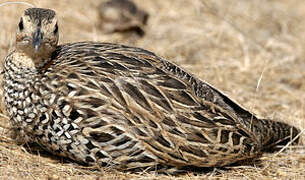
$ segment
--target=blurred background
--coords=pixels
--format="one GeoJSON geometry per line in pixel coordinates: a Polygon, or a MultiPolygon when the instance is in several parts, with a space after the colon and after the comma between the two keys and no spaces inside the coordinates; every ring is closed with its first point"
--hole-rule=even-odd
{"type": "MultiPolygon", "coordinates": [[[[24,0],[24,2],[33,4],[37,7],[49,8],[56,11],[59,22],[60,43],[83,41],[98,41],[118,43],[140,47],[151,51],[163,58],[180,65],[185,69],[219,89],[234,99],[247,109],[261,117],[283,121],[296,126],[303,130],[305,126],[305,115],[304,111],[305,95],[305,61],[304,57],[305,39],[305,2],[301,0],[249,0],[245,1],[229,0],[134,0],[137,6],[149,14],[148,24],[144,27],[145,35],[140,37],[124,33],[105,33],[99,27],[100,20],[97,10],[98,5],[106,1],[100,0],[89,1],[79,0],[62,0],[58,1],[42,0],[24,0]]],[[[37,178],[52,179],[70,178],[74,179],[83,178],[95,179],[99,177],[106,179],[142,178],[155,179],[172,179],[187,178],[191,179],[212,177],[219,178],[242,179],[247,177],[251,179],[268,179],[272,178],[281,179],[298,179],[305,176],[305,158],[303,145],[293,148],[289,148],[281,153],[264,155],[261,163],[249,166],[234,167],[214,171],[196,176],[190,173],[183,177],[157,176],[150,174],[144,176],[119,172],[112,173],[102,170],[90,170],[72,163],[65,163],[60,159],[46,155],[38,156],[34,153],[14,144],[8,134],[9,126],[2,103],[1,110],[3,117],[0,121],[0,179],[9,176],[13,179],[20,179],[24,178],[33,179],[37,178]]],[[[1,64],[3,64],[3,59],[14,46],[15,31],[21,15],[28,6],[24,4],[3,4],[14,1],[0,0],[0,54],[1,64]]]]}

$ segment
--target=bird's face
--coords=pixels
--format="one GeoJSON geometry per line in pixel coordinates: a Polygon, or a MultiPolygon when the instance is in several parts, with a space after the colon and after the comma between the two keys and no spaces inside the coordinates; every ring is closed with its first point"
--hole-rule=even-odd
{"type": "Polygon", "coordinates": [[[35,8],[31,8],[26,10],[25,10],[24,14],[21,18],[18,25],[17,29],[16,40],[16,47],[18,51],[21,51],[29,56],[34,58],[36,57],[47,58],[51,56],[51,54],[55,49],[57,45],[59,37],[58,32],[58,26],[57,21],[54,10],[35,8]]]}

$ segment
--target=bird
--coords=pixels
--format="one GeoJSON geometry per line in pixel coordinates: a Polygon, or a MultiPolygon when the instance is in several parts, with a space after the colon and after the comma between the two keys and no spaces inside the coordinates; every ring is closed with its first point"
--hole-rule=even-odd
{"type": "Polygon", "coordinates": [[[147,170],[165,172],[180,172],[187,167],[201,168],[222,167],[244,160],[259,158],[261,154],[274,148],[279,145],[284,145],[297,138],[300,132],[298,128],[279,121],[258,118],[219,90],[173,63],[164,59],[145,49],[118,44],[88,41],[59,44],[59,28],[55,10],[40,8],[30,8],[25,10],[17,26],[15,49],[5,57],[3,85],[5,104],[12,125],[20,137],[24,138],[24,143],[35,143],[55,155],[70,159],[76,163],[115,169],[123,171],[138,171],[147,170]]]}
{"type": "Polygon", "coordinates": [[[102,2],[98,7],[98,13],[99,27],[107,33],[120,32],[135,32],[137,35],[142,36],[145,34],[144,27],[147,23],[149,16],[147,12],[143,10],[138,8],[133,1],[127,0],[111,0],[106,2],[102,2]]]}

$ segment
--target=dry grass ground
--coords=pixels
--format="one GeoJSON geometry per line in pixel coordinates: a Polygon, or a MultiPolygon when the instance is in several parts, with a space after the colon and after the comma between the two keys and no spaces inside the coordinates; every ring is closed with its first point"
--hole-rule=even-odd
{"type": "MultiPolygon", "coordinates": [[[[150,17],[144,38],[138,39],[125,37],[119,34],[102,34],[97,27],[97,17],[96,8],[100,1],[68,0],[53,1],[49,0],[28,0],[26,1],[40,7],[55,9],[58,15],[60,24],[61,43],[87,40],[115,42],[137,46],[150,50],[164,58],[179,64],[189,71],[220,89],[259,116],[287,122],[296,126],[303,130],[305,126],[305,61],[304,57],[305,39],[305,2],[301,0],[249,0],[245,1],[231,0],[135,0],[138,4],[149,12],[150,17]]],[[[197,175],[191,173],[178,176],[157,175],[152,173],[133,174],[113,171],[105,169],[94,169],[81,166],[71,162],[67,162],[40,151],[32,150],[16,145],[9,135],[9,123],[5,117],[0,120],[0,179],[7,179],[169,179],[301,179],[305,179],[305,146],[289,147],[280,153],[266,154],[258,161],[249,165],[219,168],[197,175]]],[[[21,5],[5,5],[0,8],[0,58],[2,61],[14,44],[15,29],[21,14],[27,6],[21,5]]],[[[1,111],[5,114],[2,104],[1,111]]],[[[8,1],[1,0],[0,3],[8,1]]],[[[305,135],[301,135],[303,140],[305,135]]]]}

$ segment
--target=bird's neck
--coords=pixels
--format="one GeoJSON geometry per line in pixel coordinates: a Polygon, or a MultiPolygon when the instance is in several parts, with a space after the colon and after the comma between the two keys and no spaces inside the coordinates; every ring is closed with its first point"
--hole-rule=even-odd
{"type": "Polygon", "coordinates": [[[35,65],[35,64],[31,58],[22,53],[20,53],[15,51],[11,53],[5,58],[5,63],[4,68],[5,76],[10,79],[15,81],[26,82],[30,81],[36,77],[38,74],[39,76],[39,71],[35,65]]]}
{"type": "Polygon", "coordinates": [[[12,56],[11,63],[12,63],[16,66],[22,69],[34,69],[36,68],[33,57],[28,56],[26,53],[19,52],[15,52],[13,58],[12,56]]]}
{"type": "Polygon", "coordinates": [[[33,72],[37,71],[41,71],[40,70],[48,60],[48,58],[40,57],[42,56],[28,55],[28,54],[23,52],[15,51],[11,57],[10,59],[10,63],[14,64],[15,67],[21,70],[29,70],[33,72]]]}

